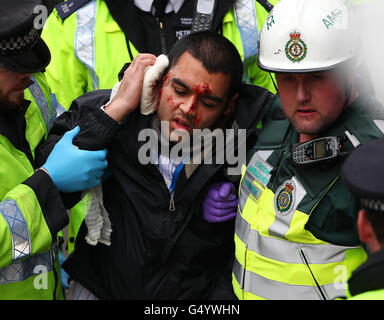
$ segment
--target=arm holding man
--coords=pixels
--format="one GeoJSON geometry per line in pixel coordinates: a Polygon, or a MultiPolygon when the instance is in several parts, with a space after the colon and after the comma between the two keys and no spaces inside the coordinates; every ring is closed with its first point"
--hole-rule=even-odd
{"type": "Polygon", "coordinates": [[[50,90],[41,71],[47,66],[50,60],[50,51],[41,39],[33,24],[35,16],[34,8],[41,3],[37,1],[16,1],[0,8],[0,41],[5,45],[0,48],[0,149],[1,157],[0,194],[0,299],[63,299],[63,294],[58,275],[59,270],[56,241],[57,234],[68,222],[66,210],[60,192],[74,192],[95,186],[99,181],[107,165],[106,150],[94,152],[79,149],[71,143],[80,128],[69,131],[56,145],[45,162],[43,153],[49,149],[45,144],[55,111],[51,104],[50,90]],[[25,40],[15,45],[15,38],[25,40]]]}

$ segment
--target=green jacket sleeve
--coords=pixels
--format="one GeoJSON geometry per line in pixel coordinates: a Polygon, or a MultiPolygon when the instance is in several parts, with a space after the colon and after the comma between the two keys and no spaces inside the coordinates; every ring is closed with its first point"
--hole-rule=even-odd
{"type": "Polygon", "coordinates": [[[0,203],[0,268],[9,265],[15,260],[24,258],[47,251],[51,248],[52,242],[57,232],[63,228],[68,222],[68,218],[59,193],[49,176],[43,170],[38,170],[29,178],[6,193],[0,203]]]}

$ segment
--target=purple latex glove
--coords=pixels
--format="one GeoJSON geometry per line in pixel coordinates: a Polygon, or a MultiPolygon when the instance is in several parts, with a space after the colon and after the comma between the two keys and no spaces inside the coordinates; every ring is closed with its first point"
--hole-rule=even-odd
{"type": "Polygon", "coordinates": [[[221,182],[219,183],[215,183],[211,186],[205,199],[203,203],[203,216],[206,221],[214,223],[218,223],[227,221],[235,217],[237,212],[238,198],[236,193],[236,189],[233,183],[229,182],[221,182]]]}

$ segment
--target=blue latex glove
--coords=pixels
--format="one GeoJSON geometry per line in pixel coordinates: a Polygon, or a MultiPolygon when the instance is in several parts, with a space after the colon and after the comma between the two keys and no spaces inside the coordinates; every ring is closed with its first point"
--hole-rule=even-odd
{"type": "Polygon", "coordinates": [[[68,289],[69,287],[69,282],[68,284],[69,276],[66,272],[62,267],[62,265],[65,261],[66,259],[62,252],[59,249],[59,253],[60,271],[62,287],[65,289],[68,289]]]}
{"type": "Polygon", "coordinates": [[[238,198],[236,193],[236,189],[233,183],[229,182],[223,182],[219,183],[215,183],[211,186],[205,199],[203,203],[203,216],[206,221],[215,223],[227,221],[235,217],[237,212],[238,198]]]}
{"type": "Polygon", "coordinates": [[[42,168],[47,171],[58,190],[64,192],[73,192],[80,191],[94,187],[98,185],[106,167],[107,167],[106,150],[92,151],[82,150],[72,144],[72,140],[80,130],[78,126],[67,132],[55,146],[42,168]]]}

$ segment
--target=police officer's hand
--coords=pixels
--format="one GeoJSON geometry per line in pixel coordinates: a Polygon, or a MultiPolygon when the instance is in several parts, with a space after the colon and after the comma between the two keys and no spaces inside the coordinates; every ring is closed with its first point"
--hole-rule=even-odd
{"type": "Polygon", "coordinates": [[[203,216],[206,221],[215,223],[219,222],[223,222],[231,219],[235,217],[237,212],[238,198],[236,193],[236,189],[233,183],[229,182],[223,182],[219,183],[214,183],[210,188],[207,195],[203,203],[203,216]]]}
{"type": "Polygon", "coordinates": [[[92,188],[98,185],[103,174],[107,166],[107,162],[106,158],[107,150],[93,151],[82,150],[72,144],[72,140],[80,130],[78,126],[67,132],[55,146],[42,168],[44,170],[48,173],[58,190],[64,192],[74,192],[92,188]]]}
{"type": "Polygon", "coordinates": [[[116,121],[121,122],[126,116],[132,112],[139,106],[143,84],[144,74],[146,68],[155,64],[156,60],[156,56],[152,54],[138,54],[127,69],[126,69],[118,91],[112,100],[104,109],[106,113],[116,121]]]}

